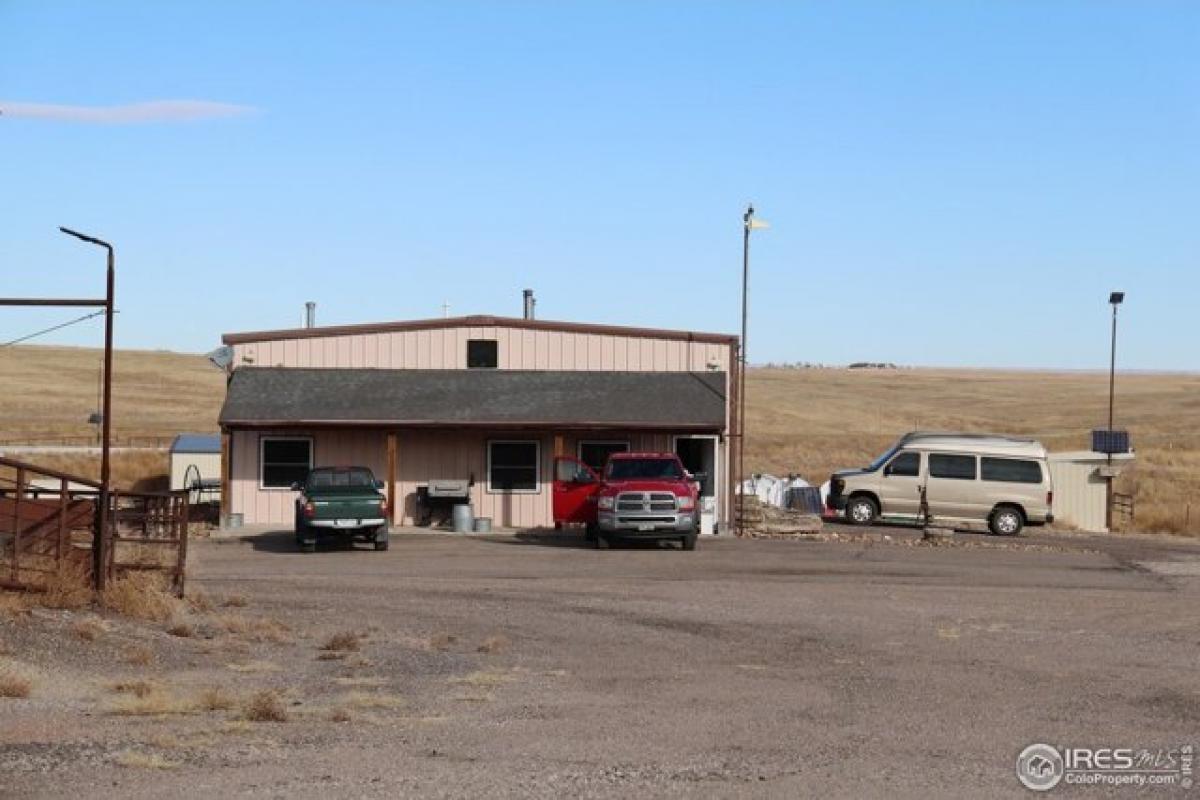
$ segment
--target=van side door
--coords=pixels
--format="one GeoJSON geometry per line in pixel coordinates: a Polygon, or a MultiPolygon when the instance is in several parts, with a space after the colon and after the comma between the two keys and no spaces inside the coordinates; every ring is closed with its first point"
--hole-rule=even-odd
{"type": "Polygon", "coordinates": [[[921,453],[916,451],[902,451],[894,456],[883,468],[878,491],[881,507],[881,514],[890,517],[916,518],[919,513],[922,478],[922,462],[921,453]]]}
{"type": "Polygon", "coordinates": [[[980,519],[977,509],[979,493],[977,455],[939,453],[927,453],[926,483],[929,512],[935,519],[939,517],[960,520],[980,519]]]}

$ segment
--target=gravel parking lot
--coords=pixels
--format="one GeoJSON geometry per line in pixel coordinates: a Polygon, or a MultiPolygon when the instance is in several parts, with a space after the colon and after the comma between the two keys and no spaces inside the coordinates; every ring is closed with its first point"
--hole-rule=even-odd
{"type": "Polygon", "coordinates": [[[193,545],[191,589],[213,599],[242,597],[246,619],[271,620],[284,636],[204,633],[186,639],[114,627],[109,639],[138,638],[158,653],[146,676],[180,689],[221,683],[236,692],[269,685],[290,704],[289,722],[246,723],[211,714],[120,715],[106,711],[97,673],[105,657],[96,647],[70,655],[31,622],[0,626],[10,651],[47,676],[69,664],[75,687],[0,705],[0,796],[182,797],[254,794],[273,797],[518,796],[994,796],[1018,792],[1014,758],[1030,742],[1171,747],[1196,740],[1200,715],[1200,547],[1165,539],[1032,535],[1014,543],[983,536],[959,536],[951,546],[924,546],[909,531],[845,532],[852,541],[706,540],[693,554],[654,546],[596,552],[565,536],[395,536],[391,551],[339,550],[299,555],[286,532],[193,545]],[[348,629],[361,636],[353,651],[331,654],[320,644],[348,629]],[[158,768],[130,762],[129,752],[161,759],[158,768]]]}

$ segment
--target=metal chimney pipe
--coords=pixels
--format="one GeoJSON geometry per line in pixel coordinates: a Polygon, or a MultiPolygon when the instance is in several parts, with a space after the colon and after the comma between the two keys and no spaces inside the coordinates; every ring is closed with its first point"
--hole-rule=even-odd
{"type": "Polygon", "coordinates": [[[535,309],[536,301],[534,297],[534,293],[532,289],[523,289],[523,315],[525,320],[531,320],[535,318],[535,309]]]}
{"type": "Polygon", "coordinates": [[[311,328],[315,327],[315,317],[316,303],[312,301],[305,302],[305,328],[311,328]]]}

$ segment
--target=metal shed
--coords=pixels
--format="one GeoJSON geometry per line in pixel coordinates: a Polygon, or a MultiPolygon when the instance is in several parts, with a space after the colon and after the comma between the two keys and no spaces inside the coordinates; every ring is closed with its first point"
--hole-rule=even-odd
{"type": "Polygon", "coordinates": [[[219,481],[221,474],[221,443],[219,434],[181,434],[176,436],[169,450],[170,462],[170,489],[174,491],[189,488],[187,475],[189,467],[195,467],[193,474],[197,473],[201,481],[219,481]]]}
{"type": "Polygon", "coordinates": [[[1049,453],[1048,461],[1052,477],[1054,493],[1053,507],[1056,520],[1084,531],[1097,532],[1109,532],[1106,522],[1107,486],[1109,475],[1113,477],[1132,463],[1134,456],[1130,453],[1113,455],[1110,469],[1107,454],[1089,451],[1049,453]]]}

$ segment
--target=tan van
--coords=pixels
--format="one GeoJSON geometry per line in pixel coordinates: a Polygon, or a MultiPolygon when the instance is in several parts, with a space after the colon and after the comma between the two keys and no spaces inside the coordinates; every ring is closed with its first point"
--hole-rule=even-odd
{"type": "Polygon", "coordinates": [[[1052,522],[1052,485],[1044,447],[1034,440],[990,435],[914,432],[907,434],[869,466],[859,470],[839,471],[832,476],[827,504],[832,511],[843,512],[849,522],[865,525],[881,520],[916,523],[923,522],[922,492],[928,505],[928,515],[934,523],[961,528],[986,523],[994,534],[1017,535],[1026,524],[1037,525],[1052,522]]]}

